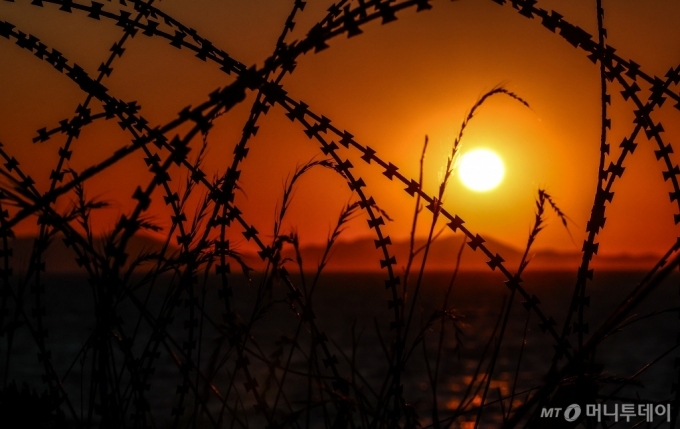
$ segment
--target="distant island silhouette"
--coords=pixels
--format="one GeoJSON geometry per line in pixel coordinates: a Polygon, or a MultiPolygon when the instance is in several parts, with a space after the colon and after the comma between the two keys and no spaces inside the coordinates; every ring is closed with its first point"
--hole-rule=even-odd
{"type": "MultiPolygon", "coordinates": [[[[381,270],[376,258],[377,252],[373,238],[364,238],[352,241],[339,241],[333,246],[329,260],[323,271],[342,272],[377,272],[381,270]]],[[[593,260],[594,267],[601,270],[643,270],[653,266],[662,255],[651,253],[631,254],[625,253],[603,253],[593,260]]],[[[577,250],[571,251],[562,251],[547,249],[539,249],[531,255],[530,267],[534,270],[551,270],[555,271],[574,270],[580,265],[581,253],[577,250]]],[[[451,271],[455,268],[456,258],[462,242],[462,235],[438,238],[431,247],[427,265],[429,271],[451,271]]],[[[55,239],[45,254],[46,263],[50,271],[65,273],[78,272],[82,270],[76,263],[75,256],[63,243],[61,239],[55,239]]],[[[486,238],[486,243],[493,252],[502,255],[509,267],[517,266],[522,256],[522,250],[492,238],[486,238]]],[[[488,271],[487,257],[480,252],[474,252],[466,245],[460,263],[460,271],[488,271]]],[[[19,272],[26,269],[35,237],[26,236],[15,239],[13,248],[14,256],[19,272]]],[[[325,245],[315,244],[300,246],[304,270],[308,272],[315,271],[325,249],[325,245]]],[[[129,254],[133,256],[161,249],[164,243],[150,236],[135,236],[128,248],[129,254]]],[[[408,257],[409,241],[405,239],[393,241],[393,251],[396,256],[398,270],[403,270],[408,257]]],[[[236,244],[233,248],[241,253],[245,262],[256,271],[261,268],[262,262],[256,251],[241,249],[242,245],[236,244]]],[[[298,270],[295,253],[292,247],[285,247],[282,253],[282,259],[288,258],[292,261],[287,263],[289,271],[294,272],[298,270]]],[[[415,245],[415,250],[425,245],[425,239],[417,239],[415,245]]],[[[415,257],[415,266],[420,267],[422,252],[415,257]]],[[[170,249],[175,249],[175,243],[171,243],[170,249]]],[[[98,239],[99,246],[104,241],[98,239]]]]}

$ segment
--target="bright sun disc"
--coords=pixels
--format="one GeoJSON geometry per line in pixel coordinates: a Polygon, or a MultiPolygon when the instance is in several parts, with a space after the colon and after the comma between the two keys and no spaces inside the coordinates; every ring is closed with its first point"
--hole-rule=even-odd
{"type": "Polygon", "coordinates": [[[460,178],[464,185],[473,190],[482,192],[495,188],[500,182],[504,175],[504,167],[500,158],[494,153],[485,149],[477,149],[463,155],[460,161],[458,170],[460,178]]]}

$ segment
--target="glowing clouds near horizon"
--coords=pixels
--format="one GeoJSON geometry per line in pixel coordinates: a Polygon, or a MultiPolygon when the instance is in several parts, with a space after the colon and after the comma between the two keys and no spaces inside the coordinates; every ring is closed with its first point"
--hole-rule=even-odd
{"type": "Polygon", "coordinates": [[[502,161],[494,152],[484,149],[477,149],[466,153],[461,157],[458,167],[458,174],[463,184],[470,189],[479,192],[483,192],[488,191],[496,187],[502,181],[504,174],[504,166],[502,161]]]}

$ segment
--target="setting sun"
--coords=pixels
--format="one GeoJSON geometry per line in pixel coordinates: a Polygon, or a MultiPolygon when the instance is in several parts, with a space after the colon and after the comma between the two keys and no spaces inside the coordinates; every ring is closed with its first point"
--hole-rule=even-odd
{"type": "Polygon", "coordinates": [[[485,149],[478,149],[470,152],[466,153],[461,157],[459,165],[459,176],[464,185],[475,191],[484,192],[494,188],[502,181],[504,174],[504,169],[503,162],[495,153],[485,149]]]}

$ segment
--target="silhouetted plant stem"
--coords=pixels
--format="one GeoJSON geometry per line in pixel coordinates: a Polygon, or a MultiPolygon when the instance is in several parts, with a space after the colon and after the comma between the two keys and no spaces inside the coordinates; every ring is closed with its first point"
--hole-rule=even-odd
{"type": "Polygon", "coordinates": [[[526,345],[526,337],[531,313],[527,311],[527,317],[524,328],[523,333],[522,341],[518,358],[512,386],[508,408],[506,415],[504,419],[504,423],[509,418],[512,412],[513,403],[515,398],[515,394],[518,380],[519,380],[519,376],[522,359],[524,355],[524,349],[526,345]]]}
{"type": "MultiPolygon", "coordinates": [[[[420,194],[417,194],[415,204],[412,224],[410,233],[409,254],[407,264],[404,273],[402,300],[406,300],[408,281],[412,264],[416,255],[415,246],[416,229],[417,227],[419,214],[422,211],[421,198],[420,194]]],[[[419,164],[419,171],[418,182],[423,189],[423,180],[424,162],[429,139],[426,134],[424,141],[419,164]]]]}
{"type": "MultiPolygon", "coordinates": [[[[504,295],[501,305],[500,310],[493,329],[479,359],[471,380],[467,387],[465,392],[454,412],[454,418],[460,415],[462,411],[466,408],[467,404],[471,402],[474,398],[474,396],[468,399],[473,390],[476,381],[479,376],[490,347],[496,338],[496,334],[502,319],[503,311],[506,307],[507,298],[504,295]]],[[[490,374],[487,370],[484,374],[480,384],[490,374]]],[[[447,424],[446,428],[448,429],[454,421],[453,419],[447,424]]]]}
{"type": "MultiPolygon", "coordinates": [[[[461,259],[465,247],[466,241],[464,237],[457,254],[455,266],[451,279],[448,284],[442,305],[441,310],[442,315],[441,319],[439,340],[436,352],[436,359],[433,373],[430,370],[429,362],[428,363],[428,373],[432,394],[432,419],[436,428],[439,428],[439,412],[437,395],[437,391],[439,379],[439,372],[443,348],[444,348],[445,331],[447,319],[445,316],[448,309],[448,303],[457,276],[459,271],[461,259]]],[[[457,340],[456,348],[460,345],[457,340]]],[[[425,347],[425,341],[423,341],[423,347],[425,347]]]]}

